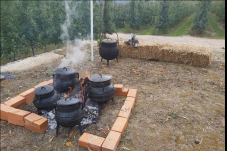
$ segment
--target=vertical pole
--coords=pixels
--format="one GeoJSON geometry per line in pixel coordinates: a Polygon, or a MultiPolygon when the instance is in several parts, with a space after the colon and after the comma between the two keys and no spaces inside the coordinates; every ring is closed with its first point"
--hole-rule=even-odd
{"type": "Polygon", "coordinates": [[[93,0],[90,1],[90,5],[91,19],[91,61],[93,61],[93,0]]]}

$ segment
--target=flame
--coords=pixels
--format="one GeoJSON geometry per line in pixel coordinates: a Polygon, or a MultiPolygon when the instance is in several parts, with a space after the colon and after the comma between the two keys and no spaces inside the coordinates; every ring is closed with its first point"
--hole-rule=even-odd
{"type": "MultiPolygon", "coordinates": [[[[85,72],[85,78],[86,76],[89,80],[90,77],[90,75],[87,69],[85,72]]],[[[83,91],[83,86],[82,86],[84,82],[84,80],[82,78],[81,85],[81,91],[83,91]]]]}
{"type": "Polygon", "coordinates": [[[84,80],[82,78],[81,85],[81,91],[83,91],[83,86],[82,86],[84,82],[84,80]]]}
{"type": "Polygon", "coordinates": [[[71,93],[72,92],[72,88],[70,86],[69,89],[68,94],[66,94],[65,93],[64,98],[68,97],[71,93]]]}
{"type": "Polygon", "coordinates": [[[86,70],[85,73],[85,77],[89,78],[90,80],[90,76],[88,70],[86,70]]]}

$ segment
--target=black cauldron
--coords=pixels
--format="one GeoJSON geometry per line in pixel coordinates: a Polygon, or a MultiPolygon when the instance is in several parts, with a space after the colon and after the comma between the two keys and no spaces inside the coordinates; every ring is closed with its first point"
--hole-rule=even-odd
{"type": "Polygon", "coordinates": [[[55,117],[57,124],[56,135],[58,135],[59,124],[60,125],[64,127],[74,127],[75,125],[79,125],[81,133],[82,134],[81,126],[80,122],[82,121],[83,117],[83,111],[82,104],[78,98],[71,98],[67,97],[69,98],[64,98],[57,101],[55,111],[55,117]]]}
{"type": "Polygon", "coordinates": [[[112,60],[116,58],[118,62],[118,58],[117,58],[119,54],[118,41],[113,39],[104,39],[103,41],[102,39],[101,45],[99,49],[99,53],[102,58],[101,59],[102,62],[102,59],[106,59],[107,61],[107,65],[109,65],[109,60],[112,60]]]}
{"type": "Polygon", "coordinates": [[[50,110],[55,108],[56,102],[58,99],[58,98],[53,87],[53,86],[48,85],[44,85],[44,86],[39,87],[34,90],[35,98],[34,96],[33,103],[35,107],[36,107],[38,111],[43,110],[50,110]]]}
{"type": "Polygon", "coordinates": [[[69,91],[69,87],[71,87],[73,90],[75,83],[77,83],[79,80],[79,73],[75,71],[75,70],[71,68],[64,67],[62,68],[57,68],[59,69],[55,70],[55,74],[53,74],[53,85],[55,90],[59,93],[65,93],[69,91]]]}
{"type": "Polygon", "coordinates": [[[112,83],[111,85],[111,80],[112,76],[111,75],[103,74],[95,74],[91,76],[90,81],[90,85],[89,96],[91,100],[96,102],[100,104],[100,103],[104,103],[109,100],[112,99],[114,102],[114,95],[115,89],[113,85],[112,83]]]}

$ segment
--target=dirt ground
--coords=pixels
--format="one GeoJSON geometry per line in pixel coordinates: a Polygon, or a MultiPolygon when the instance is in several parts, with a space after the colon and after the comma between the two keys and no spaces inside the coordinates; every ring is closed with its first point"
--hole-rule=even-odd
{"type": "MultiPolygon", "coordinates": [[[[81,77],[85,77],[85,70],[89,70],[90,75],[97,72],[111,74],[113,77],[112,81],[114,84],[121,83],[128,88],[134,88],[138,89],[138,93],[135,106],[131,114],[128,125],[119,145],[117,150],[145,151],[160,150],[225,150],[225,63],[224,58],[225,50],[218,47],[224,47],[223,40],[219,40],[215,45],[215,40],[210,44],[209,38],[204,40],[208,43],[201,43],[201,47],[206,45],[214,51],[221,52],[220,59],[214,59],[209,68],[201,68],[180,64],[123,58],[119,58],[119,63],[114,60],[110,61],[110,65],[106,67],[106,61],[101,62],[97,47],[94,53],[94,62],[89,61],[90,57],[88,52],[86,60],[74,67],[80,73],[81,77]],[[195,140],[199,140],[201,144],[195,144],[195,140]]],[[[40,134],[26,130],[22,127],[9,124],[5,121],[1,121],[1,150],[23,151],[40,150],[46,150],[61,151],[68,150],[84,151],[88,150],[77,145],[79,134],[78,128],[73,128],[70,132],[68,128],[61,128],[59,136],[55,138],[55,130],[48,130],[45,134],[40,134]],[[64,144],[70,140],[74,146],[68,147],[64,144]],[[69,136],[74,131],[73,135],[69,136]]],[[[48,64],[37,67],[33,69],[21,72],[20,71],[10,72],[17,79],[5,80],[1,81],[1,102],[5,102],[9,97],[13,97],[26,90],[43,81],[51,79],[53,73],[60,63],[59,59],[48,64]]],[[[86,132],[95,133],[99,136],[105,137],[104,129],[107,131],[111,128],[126,97],[122,96],[116,96],[114,104],[108,102],[102,112],[99,122],[86,128],[86,132]]],[[[168,37],[157,36],[162,41],[168,41],[168,37]]],[[[184,42],[188,44],[188,37],[177,37],[181,40],[185,38],[184,42]]],[[[199,38],[195,38],[196,44],[199,44],[199,38]]],[[[123,34],[118,35],[124,39],[123,34]]],[[[205,39],[201,37],[201,42],[205,39]]],[[[143,39],[138,36],[139,39],[143,39]]]]}

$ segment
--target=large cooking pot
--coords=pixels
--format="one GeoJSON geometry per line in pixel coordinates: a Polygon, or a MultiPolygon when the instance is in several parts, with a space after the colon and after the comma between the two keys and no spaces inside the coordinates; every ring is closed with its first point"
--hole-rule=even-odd
{"type": "Polygon", "coordinates": [[[58,134],[58,130],[59,126],[60,125],[64,127],[75,127],[73,126],[78,125],[80,126],[81,134],[82,132],[80,122],[82,121],[83,117],[83,112],[82,105],[80,101],[81,100],[77,98],[73,98],[69,97],[68,98],[64,98],[57,101],[55,111],[55,117],[57,124],[57,129],[56,134],[58,134]]]}
{"type": "Polygon", "coordinates": [[[38,111],[41,110],[49,110],[54,109],[54,108],[56,104],[57,99],[58,101],[58,96],[57,96],[53,87],[53,86],[48,85],[44,85],[44,86],[39,87],[34,90],[35,98],[34,96],[33,103],[35,107],[36,107],[38,111]]]}
{"type": "Polygon", "coordinates": [[[65,93],[69,91],[69,87],[71,87],[73,90],[75,83],[77,83],[79,80],[79,73],[75,71],[75,70],[71,68],[64,67],[62,68],[57,68],[59,69],[55,70],[55,74],[53,74],[53,85],[55,90],[59,93],[65,93]]]}
{"type": "Polygon", "coordinates": [[[119,54],[118,41],[119,40],[109,39],[105,39],[103,40],[102,41],[100,45],[99,52],[99,53],[101,57],[101,62],[102,60],[102,59],[106,59],[107,61],[107,65],[109,65],[109,60],[112,60],[116,58],[118,62],[118,58],[117,58],[119,54]]]}
{"type": "Polygon", "coordinates": [[[90,87],[89,96],[91,100],[96,102],[99,103],[104,103],[109,100],[112,99],[113,101],[114,97],[114,93],[115,89],[113,85],[112,83],[111,85],[111,80],[112,76],[107,74],[95,74],[91,76],[90,81],[90,87]]]}

